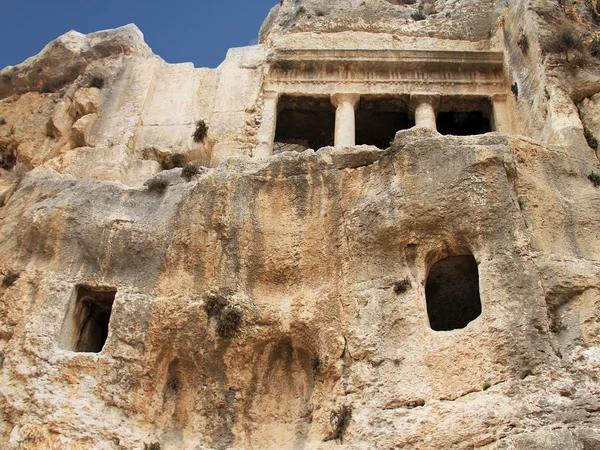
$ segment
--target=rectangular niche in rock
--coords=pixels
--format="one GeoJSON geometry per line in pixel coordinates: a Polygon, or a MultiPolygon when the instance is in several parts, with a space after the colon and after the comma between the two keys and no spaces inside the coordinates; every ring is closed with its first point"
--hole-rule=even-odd
{"type": "Polygon", "coordinates": [[[481,315],[482,311],[479,288],[479,276],[477,263],[473,255],[450,256],[437,262],[431,268],[426,283],[425,290],[427,306],[427,311],[431,328],[436,331],[447,331],[464,328],[472,321],[481,315]]]}
{"type": "Polygon", "coordinates": [[[76,288],[76,298],[71,304],[64,324],[61,339],[62,347],[68,350],[79,352],[98,353],[102,351],[107,338],[110,318],[117,289],[108,287],[93,287],[81,285],[76,288]]]}
{"type": "Polygon", "coordinates": [[[438,110],[436,123],[438,132],[444,135],[466,136],[483,134],[494,131],[496,129],[494,121],[493,107],[492,103],[489,99],[484,97],[474,98],[453,98],[450,97],[442,99],[438,110]]]}
{"type": "Polygon", "coordinates": [[[289,96],[285,95],[279,98],[275,137],[274,154],[284,150],[301,151],[311,148],[316,150],[323,147],[334,145],[335,118],[335,109],[332,104],[329,96],[314,97],[304,96],[289,96]]]}

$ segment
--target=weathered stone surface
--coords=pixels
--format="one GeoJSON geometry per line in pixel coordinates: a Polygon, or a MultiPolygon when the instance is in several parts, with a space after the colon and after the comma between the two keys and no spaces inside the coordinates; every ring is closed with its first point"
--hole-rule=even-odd
{"type": "MultiPolygon", "coordinates": [[[[152,55],[135,26],[87,35],[70,32],[18,67],[3,69],[0,93],[0,449],[140,449],[158,442],[163,449],[577,449],[600,447],[600,244],[600,191],[588,176],[600,171],[592,137],[599,140],[597,64],[591,59],[576,68],[546,44],[556,23],[570,23],[588,39],[569,6],[538,0],[506,2],[284,1],[273,9],[261,31],[261,45],[231,50],[219,69],[198,69],[189,64],[170,65],[152,55]],[[359,122],[360,99],[386,99],[385,108],[405,107],[407,121],[425,98],[428,118],[385,139],[387,148],[366,145],[313,148],[294,142],[270,157],[281,96],[311,97],[339,116],[329,97],[336,93],[356,100],[342,118],[347,131],[359,122]],[[472,254],[477,264],[481,313],[463,328],[435,332],[430,325],[427,287],[430,270],[440,259],[472,254]],[[468,112],[469,100],[483,96],[491,102],[493,132],[470,136],[441,135],[434,116],[442,111],[468,112]],[[100,323],[99,314],[78,291],[116,292],[104,346],[99,353],[74,351],[71,335],[100,323]],[[433,8],[422,21],[410,17],[421,8],[433,8]],[[257,143],[267,149],[258,159],[257,143]]],[[[588,6],[577,6],[582,21],[592,20],[588,6]]]]}
{"type": "Polygon", "coordinates": [[[496,23],[505,3],[500,1],[488,2],[482,9],[480,1],[438,1],[336,0],[306,0],[300,2],[285,0],[273,8],[262,27],[259,36],[261,42],[267,42],[272,35],[310,31],[320,32],[363,31],[374,33],[389,33],[413,36],[421,36],[478,41],[488,39],[495,32],[496,23]]]}
{"type": "Polygon", "coordinates": [[[3,69],[0,73],[0,98],[5,98],[11,95],[24,93],[32,91],[45,92],[53,92],[74,81],[84,72],[90,60],[114,57],[121,55],[137,55],[148,56],[152,54],[150,48],[145,44],[142,34],[135,25],[131,24],[115,30],[102,31],[85,35],[72,30],[49,44],[37,55],[14,67],[10,66],[3,69]]]}

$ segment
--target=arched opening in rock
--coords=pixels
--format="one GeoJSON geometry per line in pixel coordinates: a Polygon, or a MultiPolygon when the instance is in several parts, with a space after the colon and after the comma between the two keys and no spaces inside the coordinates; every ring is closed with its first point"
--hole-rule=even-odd
{"type": "Polygon", "coordinates": [[[436,123],[438,132],[444,135],[466,136],[484,134],[495,130],[495,126],[493,118],[493,106],[489,99],[485,98],[466,99],[464,98],[447,98],[443,99],[438,110],[436,123]]]}
{"type": "Polygon", "coordinates": [[[481,314],[482,310],[479,289],[479,278],[477,262],[472,255],[451,256],[439,261],[432,266],[427,279],[425,289],[427,305],[427,311],[431,328],[436,331],[446,331],[464,328],[481,314]]]}
{"type": "Polygon", "coordinates": [[[308,148],[316,149],[334,145],[335,117],[335,109],[331,102],[329,97],[283,96],[279,99],[278,108],[279,112],[277,118],[274,149],[274,153],[291,150],[296,151],[301,151],[308,148]]]}
{"type": "Polygon", "coordinates": [[[373,145],[381,149],[389,147],[394,138],[397,131],[410,128],[415,125],[415,121],[409,117],[409,110],[407,104],[407,99],[399,97],[381,96],[362,96],[356,112],[356,144],[360,145],[364,144],[369,145],[373,145]]]}
{"type": "Polygon", "coordinates": [[[63,330],[63,342],[65,348],[77,352],[84,352],[99,353],[103,348],[107,338],[110,318],[116,293],[116,289],[112,288],[100,288],[84,286],[78,286],[74,308],[72,308],[72,313],[71,320],[66,322],[66,326],[63,330]]]}
{"type": "Polygon", "coordinates": [[[250,439],[255,448],[273,449],[290,448],[300,448],[306,440],[311,424],[311,409],[310,400],[314,386],[314,380],[312,352],[307,351],[302,345],[298,345],[289,337],[285,337],[268,345],[257,362],[252,390],[252,403],[249,411],[252,421],[256,425],[252,427],[250,439]]]}

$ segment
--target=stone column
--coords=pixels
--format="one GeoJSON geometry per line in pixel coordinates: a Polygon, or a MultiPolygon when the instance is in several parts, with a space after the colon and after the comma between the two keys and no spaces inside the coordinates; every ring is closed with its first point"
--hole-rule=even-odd
{"type": "Polygon", "coordinates": [[[255,157],[267,157],[272,155],[276,128],[277,114],[278,113],[277,108],[279,93],[275,91],[265,91],[263,95],[263,107],[261,124],[257,132],[257,145],[253,155],[255,157]]]}
{"type": "Polygon", "coordinates": [[[415,124],[416,126],[428,128],[437,131],[436,120],[436,108],[439,103],[439,95],[421,94],[413,94],[410,98],[410,107],[413,112],[414,110],[415,118],[415,124]]]}
{"type": "Polygon", "coordinates": [[[333,94],[331,97],[331,102],[336,108],[335,135],[335,147],[349,147],[355,145],[355,110],[358,104],[360,98],[360,94],[333,94]]]}

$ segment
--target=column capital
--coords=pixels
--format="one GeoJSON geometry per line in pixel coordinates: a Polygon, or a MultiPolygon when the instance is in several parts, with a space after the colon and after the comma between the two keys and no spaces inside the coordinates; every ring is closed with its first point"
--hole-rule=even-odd
{"type": "Polygon", "coordinates": [[[340,104],[345,103],[350,103],[355,109],[360,99],[360,94],[346,93],[337,93],[331,95],[331,103],[337,108],[340,104]]]}
{"type": "Polygon", "coordinates": [[[410,111],[415,111],[418,106],[423,103],[429,103],[433,108],[437,108],[439,104],[440,100],[440,95],[433,93],[415,93],[410,95],[409,105],[410,111]]]}
{"type": "Polygon", "coordinates": [[[265,90],[263,93],[263,99],[266,100],[276,100],[278,99],[280,94],[278,91],[274,90],[265,90]]]}

